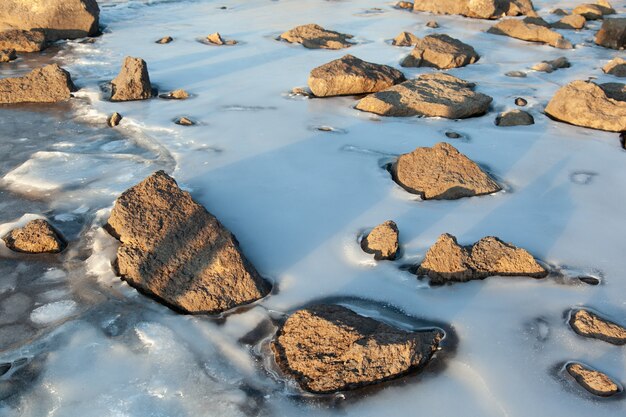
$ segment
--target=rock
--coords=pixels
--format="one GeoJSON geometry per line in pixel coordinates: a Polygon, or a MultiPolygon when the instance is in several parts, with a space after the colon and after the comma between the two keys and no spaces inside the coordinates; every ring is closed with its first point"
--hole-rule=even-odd
{"type": "Polygon", "coordinates": [[[417,331],[409,332],[357,314],[350,309],[337,305],[316,305],[311,307],[294,312],[279,329],[276,337],[271,346],[277,363],[284,373],[295,378],[302,389],[316,393],[329,393],[354,389],[396,378],[421,369],[425,366],[436,351],[443,336],[440,330],[417,331]]]}
{"type": "Polygon", "coordinates": [[[604,15],[615,14],[615,10],[611,7],[606,5],[596,4],[585,4],[575,7],[571,14],[577,15],[581,15],[588,20],[595,20],[602,19],[604,15]]]}
{"type": "Polygon", "coordinates": [[[65,247],[66,243],[62,236],[45,220],[41,219],[37,219],[29,222],[23,227],[14,229],[2,238],[8,248],[14,251],[33,254],[46,253],[57,253],[62,251],[65,247]]]}
{"type": "Polygon", "coordinates": [[[606,48],[618,49],[620,50],[626,48],[626,18],[613,18],[604,20],[601,28],[597,33],[595,39],[595,43],[606,48]]]}
{"type": "Polygon", "coordinates": [[[572,14],[574,15],[569,15],[564,17],[557,22],[551,24],[551,28],[562,29],[568,29],[579,30],[585,28],[586,20],[584,16],[576,14],[572,14]]]}
{"type": "Polygon", "coordinates": [[[311,90],[307,87],[295,87],[291,90],[290,95],[293,96],[299,96],[309,98],[313,98],[314,96],[311,90]]]}
{"type": "Polygon", "coordinates": [[[500,186],[476,164],[450,144],[442,142],[430,147],[419,147],[409,153],[401,155],[393,165],[391,169],[394,180],[409,192],[419,194],[424,200],[437,199],[452,200],[462,198],[490,194],[501,190],[500,186]]]}
{"type": "Polygon", "coordinates": [[[572,44],[568,41],[560,34],[544,26],[534,23],[530,23],[514,19],[507,19],[501,21],[489,29],[488,33],[507,36],[526,41],[546,43],[551,46],[562,49],[569,49],[573,48],[572,44]]]}
{"type": "Polygon", "coordinates": [[[407,9],[412,10],[414,6],[415,5],[411,2],[405,1],[400,1],[396,3],[395,7],[401,9],[407,9]]]}
{"type": "Polygon", "coordinates": [[[506,73],[505,72],[505,76],[516,78],[526,78],[527,76],[527,74],[525,72],[521,71],[510,71],[506,73]]]}
{"type": "Polygon", "coordinates": [[[118,126],[123,118],[124,117],[120,114],[116,112],[115,112],[108,118],[107,123],[109,127],[114,127],[118,126]]]}
{"type": "Polygon", "coordinates": [[[430,12],[440,14],[446,14],[461,15],[474,18],[487,19],[497,19],[504,15],[512,16],[525,15],[536,16],[531,0],[416,0],[414,4],[414,11],[419,11],[430,12]]]}
{"type": "Polygon", "coordinates": [[[516,97],[515,104],[518,106],[523,107],[527,105],[528,103],[526,99],[519,97],[517,99],[516,97]]]}
{"type": "Polygon", "coordinates": [[[484,114],[489,108],[492,98],[486,95],[473,91],[475,85],[450,75],[441,73],[423,74],[417,79],[409,80],[380,92],[369,95],[359,101],[356,105],[356,109],[384,116],[409,117],[414,116],[443,117],[453,119],[466,118],[484,114]]]}
{"type": "Polygon", "coordinates": [[[348,34],[343,34],[338,32],[327,30],[320,26],[315,24],[309,24],[296,27],[280,35],[279,39],[292,43],[298,43],[309,49],[329,49],[336,50],[350,47],[354,44],[348,40],[354,37],[348,34]]]}
{"type": "Polygon", "coordinates": [[[549,12],[552,14],[563,16],[565,16],[569,15],[569,13],[561,8],[557,8],[552,10],[549,12]]]}
{"type": "Polygon", "coordinates": [[[462,138],[462,135],[456,132],[452,131],[446,131],[445,134],[446,137],[453,139],[457,139],[462,138]]]}
{"type": "Polygon", "coordinates": [[[56,64],[52,64],[34,70],[22,77],[0,79],[0,104],[29,103],[50,103],[68,100],[71,96],[71,93],[77,90],[72,81],[69,73],[56,64]]]}
{"type": "Polygon", "coordinates": [[[610,377],[603,373],[592,369],[580,363],[574,363],[576,362],[566,364],[566,371],[584,388],[591,393],[598,396],[607,397],[611,396],[620,391],[619,387],[610,377]]]}
{"type": "Polygon", "coordinates": [[[156,41],[157,44],[166,44],[171,43],[174,39],[170,36],[166,36],[156,41]]]}
{"type": "Polygon", "coordinates": [[[54,41],[61,39],[72,39],[97,35],[99,31],[99,8],[96,0],[1,0],[0,5],[0,27],[29,30],[34,29],[43,29],[47,40],[54,41]]]}
{"type": "Polygon", "coordinates": [[[456,238],[449,234],[443,234],[428,251],[423,262],[418,268],[417,275],[429,277],[432,284],[443,284],[449,282],[465,282],[471,280],[482,279],[493,276],[525,276],[537,278],[543,278],[549,273],[525,250],[504,242],[495,237],[487,237],[483,238],[471,246],[465,247],[458,244],[456,238]]]}
{"type": "Polygon", "coordinates": [[[45,49],[46,44],[46,40],[44,32],[40,30],[29,30],[31,31],[15,29],[0,32],[0,50],[9,49],[13,49],[17,52],[37,52],[45,49]]]}
{"type": "Polygon", "coordinates": [[[366,252],[375,255],[375,260],[393,260],[396,258],[399,246],[398,240],[399,232],[396,223],[392,221],[387,221],[377,226],[366,236],[362,239],[361,244],[362,249],[366,252]]]}
{"type": "Polygon", "coordinates": [[[561,57],[554,60],[548,61],[544,61],[538,64],[534,65],[531,69],[537,71],[550,73],[559,69],[572,67],[569,61],[566,57],[561,57]]]}
{"type": "Polygon", "coordinates": [[[496,118],[495,123],[498,126],[504,127],[509,126],[513,126],[534,125],[534,119],[532,115],[525,111],[516,109],[502,113],[496,118]]]}
{"type": "Polygon", "coordinates": [[[116,201],[107,224],[108,230],[122,242],[117,253],[117,268],[123,279],[141,292],[149,295],[177,310],[187,313],[203,313],[216,314],[257,300],[268,294],[270,287],[241,253],[236,239],[220,222],[203,207],[194,201],[188,193],[180,189],[175,181],[163,171],[158,171],[123,193],[116,201]]]}
{"type": "Polygon", "coordinates": [[[407,32],[401,32],[400,34],[393,39],[392,44],[396,46],[413,46],[417,44],[419,40],[419,38],[411,33],[407,32]]]}
{"type": "Polygon", "coordinates": [[[436,21],[432,20],[427,22],[426,26],[430,28],[439,28],[439,25],[436,21]]]}
{"type": "Polygon", "coordinates": [[[218,31],[207,36],[206,39],[208,43],[221,46],[224,45],[236,45],[238,42],[234,40],[225,40],[218,31]]]}
{"type": "Polygon", "coordinates": [[[362,94],[379,91],[404,81],[405,77],[401,72],[390,66],[377,64],[364,61],[351,55],[346,55],[341,58],[318,67],[311,71],[308,81],[308,86],[316,97],[323,97],[362,94]]]}
{"type": "Polygon", "coordinates": [[[424,66],[442,69],[448,69],[462,67],[477,62],[480,58],[473,47],[464,43],[445,34],[429,35],[417,41],[416,46],[408,56],[399,64],[404,67],[420,67],[424,66]]]}
{"type": "Polygon", "coordinates": [[[179,125],[186,126],[190,126],[195,125],[195,122],[194,122],[190,119],[186,117],[181,117],[177,119],[176,119],[175,123],[179,125]]]}
{"type": "Polygon", "coordinates": [[[570,314],[569,324],[574,331],[581,336],[598,339],[616,345],[626,345],[626,328],[620,325],[610,321],[586,309],[578,309],[570,314]]]}
{"type": "Polygon", "coordinates": [[[17,55],[15,49],[8,49],[4,50],[0,50],[0,63],[6,63],[14,60],[17,59],[17,55]]]}
{"type": "Polygon", "coordinates": [[[147,64],[143,59],[131,57],[126,57],[124,61],[120,72],[116,78],[112,81],[112,92],[111,101],[123,101],[144,100],[152,97],[152,89],[147,64]]]}
{"type": "Polygon", "coordinates": [[[170,92],[166,94],[163,94],[159,96],[161,98],[168,99],[183,100],[189,98],[189,93],[187,92],[183,89],[178,89],[170,92]]]}
{"type": "Polygon", "coordinates": [[[626,77],[626,60],[619,57],[616,57],[605,65],[602,70],[607,74],[613,75],[619,77],[626,77]]]}
{"type": "Polygon", "coordinates": [[[554,119],[579,126],[609,131],[618,132],[626,131],[626,101],[614,99],[619,96],[604,84],[599,85],[592,82],[580,81],[574,81],[559,89],[545,109],[545,113],[554,119]]]}

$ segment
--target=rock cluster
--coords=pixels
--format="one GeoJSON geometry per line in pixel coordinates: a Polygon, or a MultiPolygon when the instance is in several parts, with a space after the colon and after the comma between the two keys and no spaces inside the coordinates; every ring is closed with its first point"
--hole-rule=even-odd
{"type": "Polygon", "coordinates": [[[541,63],[534,65],[531,69],[542,72],[551,73],[559,69],[568,68],[572,65],[566,57],[560,57],[553,60],[547,61],[542,61],[541,63]]]}
{"type": "Polygon", "coordinates": [[[50,103],[68,100],[76,89],[72,81],[69,73],[55,64],[52,64],[32,71],[28,74],[22,77],[0,79],[0,104],[28,103],[50,103]]]}
{"type": "Polygon", "coordinates": [[[488,30],[488,33],[507,36],[526,41],[545,43],[556,48],[567,49],[573,48],[572,44],[568,41],[560,34],[550,29],[548,24],[537,18],[529,19],[528,18],[523,20],[511,19],[502,20],[488,30]]]}
{"type": "Polygon", "coordinates": [[[477,62],[480,58],[473,47],[464,43],[445,34],[433,34],[425,37],[417,41],[413,50],[400,64],[404,67],[433,67],[441,69],[448,69],[462,67],[477,62]]]}
{"type": "Polygon", "coordinates": [[[150,81],[147,64],[143,59],[131,57],[126,57],[124,61],[120,72],[116,78],[111,82],[112,90],[111,101],[123,101],[144,100],[152,97],[152,87],[150,81]]]}
{"type": "Polygon", "coordinates": [[[308,24],[296,27],[280,35],[279,39],[292,43],[298,43],[309,49],[331,49],[335,50],[339,49],[348,48],[354,44],[349,40],[353,38],[353,35],[339,33],[334,31],[327,30],[320,26],[315,24],[308,24]]]}
{"type": "Polygon", "coordinates": [[[57,253],[62,251],[66,245],[64,238],[45,220],[41,219],[37,219],[29,222],[23,227],[14,229],[2,238],[8,248],[14,251],[32,254],[47,253],[57,253]]]}
{"type": "Polygon", "coordinates": [[[414,5],[414,11],[421,11],[442,14],[448,14],[461,15],[474,18],[485,19],[497,19],[504,15],[512,16],[525,15],[532,16],[536,15],[531,0],[415,0],[414,5]]]}
{"type": "Polygon", "coordinates": [[[17,52],[37,52],[43,50],[46,45],[46,40],[44,32],[40,30],[24,30],[14,29],[0,32],[0,50],[14,49],[17,52]]]}
{"type": "Polygon", "coordinates": [[[361,244],[362,249],[367,253],[374,254],[374,258],[377,260],[393,260],[396,258],[399,247],[399,232],[396,223],[392,221],[387,221],[377,226],[366,236],[362,239],[361,244]]]}

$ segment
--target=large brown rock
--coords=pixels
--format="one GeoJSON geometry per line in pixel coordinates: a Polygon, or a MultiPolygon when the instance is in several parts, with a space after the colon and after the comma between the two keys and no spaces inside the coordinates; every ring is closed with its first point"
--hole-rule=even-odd
{"type": "Polygon", "coordinates": [[[38,52],[45,48],[46,42],[44,32],[39,30],[26,31],[26,30],[14,29],[0,32],[0,50],[13,49],[17,52],[38,52]]]}
{"type": "Polygon", "coordinates": [[[527,276],[537,278],[544,278],[548,273],[526,250],[518,248],[511,244],[503,242],[495,237],[487,237],[483,238],[471,246],[466,247],[458,244],[456,238],[449,234],[443,234],[429,250],[417,271],[417,276],[429,276],[431,284],[442,284],[450,282],[464,282],[477,279],[482,279],[493,276],[527,276]]]}
{"type": "Polygon", "coordinates": [[[362,249],[367,253],[374,254],[374,258],[377,260],[393,260],[396,258],[399,247],[399,231],[395,222],[391,221],[387,221],[377,226],[366,236],[362,239],[361,244],[362,249]]]}
{"type": "Polygon", "coordinates": [[[592,82],[580,81],[574,81],[559,89],[545,109],[545,113],[554,119],[579,126],[609,131],[621,132],[626,130],[626,100],[620,98],[610,84],[596,84],[592,82]]]}
{"type": "Polygon", "coordinates": [[[351,55],[346,55],[341,58],[318,67],[311,71],[307,84],[315,96],[322,97],[361,94],[376,92],[397,84],[405,80],[403,73],[393,67],[367,62],[351,55]]]}
{"type": "Polygon", "coordinates": [[[616,57],[605,65],[602,70],[607,74],[613,75],[617,77],[626,77],[626,60],[619,57],[616,57]]]}
{"type": "Polygon", "coordinates": [[[531,0],[416,0],[414,4],[414,11],[422,11],[440,14],[451,14],[483,19],[497,19],[505,15],[512,16],[523,15],[536,16],[531,0]]]}
{"type": "Polygon", "coordinates": [[[415,47],[409,55],[401,62],[401,66],[406,67],[433,67],[441,69],[447,69],[461,67],[474,63],[480,59],[473,47],[464,43],[445,34],[433,34],[425,37],[417,41],[415,47]]]}
{"type": "Polygon", "coordinates": [[[595,4],[585,4],[577,6],[573,9],[572,14],[576,15],[580,15],[584,17],[588,20],[595,20],[602,19],[606,15],[615,14],[615,11],[608,2],[599,2],[595,4]]]}
{"type": "Polygon", "coordinates": [[[350,47],[354,44],[348,40],[354,37],[348,34],[343,34],[338,32],[327,30],[316,24],[306,24],[294,28],[280,35],[279,39],[292,43],[298,43],[309,49],[331,49],[336,50],[350,47]]]}
{"type": "Polygon", "coordinates": [[[126,57],[124,61],[120,72],[116,78],[111,82],[112,88],[112,92],[111,101],[123,101],[144,100],[152,97],[152,89],[147,64],[143,59],[131,57],[126,57]]]}
{"type": "Polygon", "coordinates": [[[67,100],[71,97],[71,93],[76,90],[69,73],[56,64],[52,64],[32,71],[28,74],[22,77],[0,79],[0,103],[4,104],[25,103],[29,102],[36,103],[49,103],[67,100]]]}
{"type": "Polygon", "coordinates": [[[44,253],[56,253],[60,252],[65,248],[66,244],[64,239],[46,220],[40,219],[29,221],[24,227],[14,229],[2,238],[8,248],[14,251],[33,254],[44,253]]]}
{"type": "Polygon", "coordinates": [[[585,309],[579,309],[570,313],[570,318],[569,323],[573,330],[581,336],[598,339],[616,345],[626,345],[626,328],[585,309]]]}
{"type": "Polygon", "coordinates": [[[567,372],[584,388],[592,394],[603,397],[608,397],[613,395],[620,391],[620,387],[607,375],[599,371],[595,370],[580,363],[573,362],[567,364],[566,367],[567,372]]]}
{"type": "Polygon", "coordinates": [[[478,196],[496,192],[501,189],[499,185],[475,163],[449,144],[442,141],[431,148],[425,147],[419,147],[409,153],[401,155],[392,166],[392,174],[396,182],[410,192],[421,195],[423,199],[444,199],[451,200],[466,197],[478,196]]]}
{"type": "Polygon", "coordinates": [[[595,43],[607,48],[618,49],[618,50],[626,48],[626,18],[613,18],[604,20],[601,28],[597,33],[595,39],[595,43]]]}
{"type": "Polygon", "coordinates": [[[453,119],[467,118],[484,114],[489,108],[493,99],[485,94],[474,92],[474,84],[447,74],[439,73],[421,75],[418,79],[413,79],[379,92],[366,96],[357,103],[356,109],[384,116],[407,117],[414,116],[443,117],[453,119]]]}
{"type": "Polygon", "coordinates": [[[556,48],[567,49],[573,48],[572,44],[561,35],[536,21],[533,24],[532,21],[525,21],[514,19],[507,19],[499,22],[490,28],[487,32],[493,34],[507,36],[526,41],[545,43],[556,48]]]}
{"type": "Polygon", "coordinates": [[[44,29],[46,36],[46,40],[55,41],[59,39],[71,39],[97,35],[99,31],[99,8],[96,0],[1,0],[0,5],[0,30],[5,29],[44,29]]]}
{"type": "Polygon", "coordinates": [[[437,349],[444,334],[438,330],[408,332],[357,314],[351,310],[337,305],[317,305],[294,312],[280,328],[272,345],[276,360],[283,372],[295,378],[299,385],[305,390],[316,393],[327,393],[354,389],[399,377],[422,368],[427,364],[437,349]]]}
{"type": "Polygon", "coordinates": [[[397,36],[393,39],[392,44],[395,46],[413,46],[417,44],[419,42],[419,38],[413,34],[409,32],[403,31],[405,32],[402,32],[397,36]]]}
{"type": "Polygon", "coordinates": [[[127,190],[117,199],[107,225],[108,230],[121,241],[117,256],[117,267],[123,279],[141,292],[149,295],[177,310],[189,313],[205,313],[216,314],[259,299],[269,292],[269,286],[241,253],[236,239],[216,218],[178,187],[177,182],[162,171],[153,174],[137,185],[127,190]]]}

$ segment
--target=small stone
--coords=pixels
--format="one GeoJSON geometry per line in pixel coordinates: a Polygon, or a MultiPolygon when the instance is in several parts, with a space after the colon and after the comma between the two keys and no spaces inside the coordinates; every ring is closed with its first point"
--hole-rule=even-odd
{"type": "Polygon", "coordinates": [[[413,46],[417,44],[419,40],[420,39],[416,36],[409,32],[402,32],[397,36],[393,39],[392,44],[395,46],[413,46]]]}
{"type": "Polygon", "coordinates": [[[456,132],[452,131],[447,131],[446,133],[445,131],[445,136],[452,139],[457,139],[462,138],[462,135],[456,132]]]}
{"type": "Polygon", "coordinates": [[[604,19],[601,29],[597,33],[595,39],[595,43],[603,47],[619,50],[626,48],[626,18],[613,18],[609,19],[604,19]]]}
{"type": "Polygon", "coordinates": [[[556,59],[549,61],[544,61],[538,64],[534,65],[531,69],[536,71],[550,73],[556,70],[571,67],[571,63],[569,61],[566,57],[560,57],[556,59]]]}
{"type": "Polygon", "coordinates": [[[570,14],[566,11],[560,8],[557,8],[550,11],[551,15],[552,14],[563,16],[569,15],[570,14]]]}
{"type": "Polygon", "coordinates": [[[462,67],[476,62],[481,58],[472,47],[464,43],[445,34],[433,34],[425,37],[417,41],[416,46],[406,58],[399,64],[404,67],[434,67],[440,69],[448,69],[462,67]]]}
{"type": "Polygon", "coordinates": [[[45,220],[41,219],[29,221],[24,227],[14,229],[2,238],[8,248],[14,251],[32,254],[45,253],[57,253],[62,251],[65,247],[66,243],[62,236],[45,220]]]}
{"type": "Polygon", "coordinates": [[[603,373],[588,367],[580,363],[569,363],[566,367],[567,372],[584,388],[592,394],[603,397],[608,397],[613,395],[620,391],[619,387],[610,377],[603,373]]]}
{"type": "Polygon", "coordinates": [[[532,66],[531,69],[535,71],[542,72],[550,73],[554,71],[554,68],[547,62],[542,62],[532,66]]]}
{"type": "Polygon", "coordinates": [[[212,44],[221,46],[224,45],[234,45],[238,43],[237,41],[233,40],[225,40],[218,31],[207,36],[207,41],[212,44]]]}
{"type": "Polygon", "coordinates": [[[195,122],[190,119],[186,117],[179,117],[175,122],[176,124],[184,126],[190,126],[195,125],[195,122]]]}
{"type": "Polygon", "coordinates": [[[320,26],[315,24],[309,24],[296,27],[280,35],[279,39],[292,43],[298,43],[309,49],[329,49],[336,50],[350,47],[354,44],[348,40],[354,36],[333,31],[327,30],[320,26]]]}
{"type": "Polygon", "coordinates": [[[161,98],[168,99],[183,100],[189,98],[190,94],[183,89],[178,89],[168,93],[160,95],[159,97],[161,98]]]}
{"type": "Polygon", "coordinates": [[[581,15],[574,14],[570,15],[564,17],[557,22],[551,24],[551,28],[562,29],[566,29],[579,30],[584,28],[586,23],[585,17],[581,15]]]}
{"type": "Polygon", "coordinates": [[[170,36],[166,36],[156,41],[157,44],[167,44],[173,41],[174,39],[170,36]]]}
{"type": "Polygon", "coordinates": [[[427,22],[426,26],[430,28],[439,28],[439,23],[433,20],[432,20],[428,22],[427,22]]]}
{"type": "Polygon", "coordinates": [[[56,64],[52,64],[41,68],[35,69],[26,75],[22,77],[0,79],[0,103],[4,104],[25,103],[53,103],[67,100],[71,98],[71,93],[77,90],[72,81],[70,74],[56,64]]]}
{"type": "Polygon", "coordinates": [[[46,48],[46,40],[44,32],[41,30],[24,30],[14,29],[0,32],[0,50],[13,49],[17,52],[39,52],[46,48]]]}
{"type": "Polygon", "coordinates": [[[152,89],[147,64],[143,59],[131,57],[126,57],[123,63],[121,71],[115,79],[111,81],[112,89],[111,101],[123,101],[144,100],[152,97],[152,89]]]}
{"type": "Polygon", "coordinates": [[[530,22],[513,19],[507,19],[501,21],[489,29],[488,33],[507,36],[526,41],[545,43],[551,46],[562,49],[572,49],[573,45],[560,34],[548,28],[549,24],[537,24],[541,21],[535,19],[530,22]]]}
{"type": "Polygon", "coordinates": [[[395,7],[401,9],[405,9],[412,10],[414,5],[412,2],[404,1],[400,1],[396,3],[395,7]]]}
{"type": "Polygon", "coordinates": [[[496,118],[495,123],[498,126],[504,127],[509,126],[515,126],[534,125],[534,119],[532,115],[522,110],[517,109],[502,113],[496,118]]]}
{"type": "Polygon", "coordinates": [[[602,70],[607,74],[613,75],[617,77],[626,77],[626,60],[619,57],[616,57],[605,65],[602,70]]]}
{"type": "Polygon", "coordinates": [[[291,90],[291,94],[293,95],[307,97],[314,97],[313,93],[306,87],[295,87],[291,90]]]}
{"type": "Polygon", "coordinates": [[[515,104],[518,106],[523,107],[527,105],[528,103],[526,99],[519,97],[515,99],[515,104]]]}
{"type": "Polygon", "coordinates": [[[377,226],[366,236],[362,239],[361,244],[362,249],[367,253],[374,254],[374,258],[377,260],[393,260],[396,258],[399,246],[398,240],[399,232],[396,223],[392,221],[387,221],[377,226]]]}
{"type": "Polygon", "coordinates": [[[114,127],[118,126],[123,118],[124,117],[120,114],[116,112],[115,112],[108,118],[107,122],[109,127],[114,127]]]}
{"type": "Polygon", "coordinates": [[[526,78],[527,76],[527,74],[525,72],[521,71],[510,71],[505,73],[505,76],[516,78],[526,78]]]}
{"type": "Polygon", "coordinates": [[[616,345],[626,345],[626,328],[620,325],[610,321],[586,309],[580,309],[573,312],[570,316],[569,324],[574,331],[581,336],[598,339],[616,345]]]}
{"type": "Polygon", "coordinates": [[[8,49],[4,50],[0,50],[0,63],[6,63],[14,60],[17,59],[17,55],[15,49],[8,49]]]}

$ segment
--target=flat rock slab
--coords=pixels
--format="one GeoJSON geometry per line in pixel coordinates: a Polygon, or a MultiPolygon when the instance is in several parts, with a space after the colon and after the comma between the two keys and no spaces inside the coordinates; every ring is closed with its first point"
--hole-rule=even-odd
{"type": "Polygon", "coordinates": [[[387,221],[377,226],[366,236],[362,239],[361,244],[362,249],[367,253],[374,254],[374,258],[377,260],[393,260],[396,258],[399,247],[399,231],[395,222],[391,221],[387,221]]]}
{"type": "Polygon", "coordinates": [[[585,81],[574,81],[559,89],[545,108],[545,113],[554,119],[578,126],[616,132],[626,131],[626,100],[615,86],[625,86],[618,83],[597,84],[585,81]]]}
{"type": "Polygon", "coordinates": [[[112,88],[112,92],[111,101],[123,101],[144,100],[152,97],[152,89],[147,64],[143,59],[132,57],[126,57],[124,61],[120,72],[116,78],[111,82],[112,88]]]}
{"type": "Polygon", "coordinates": [[[477,62],[480,57],[476,52],[473,47],[464,43],[445,34],[433,34],[425,37],[417,41],[413,50],[400,64],[404,67],[433,67],[441,69],[448,69],[462,67],[477,62]]]}
{"type": "Polygon", "coordinates": [[[497,116],[495,123],[498,126],[504,127],[534,125],[534,119],[532,115],[525,111],[516,109],[510,111],[504,112],[497,116]]]}
{"type": "Polygon", "coordinates": [[[608,397],[620,392],[620,387],[609,376],[599,371],[595,370],[580,363],[573,362],[567,364],[566,367],[567,372],[584,388],[592,394],[603,397],[608,397]]]}
{"type": "Polygon", "coordinates": [[[380,91],[406,80],[403,73],[390,66],[371,63],[350,55],[345,56],[318,67],[311,71],[307,84],[315,96],[320,97],[365,94],[380,91]]]}
{"type": "Polygon", "coordinates": [[[0,50],[13,49],[17,52],[37,52],[43,50],[46,45],[46,40],[44,32],[40,30],[34,30],[30,31],[16,29],[0,32],[0,50]]]}
{"type": "Polygon", "coordinates": [[[408,332],[360,315],[349,309],[338,305],[316,305],[293,313],[280,328],[272,345],[276,361],[284,373],[295,378],[302,389],[316,393],[329,393],[354,389],[396,378],[421,369],[427,364],[437,349],[444,334],[438,330],[408,332]]]}
{"type": "Polygon", "coordinates": [[[50,103],[63,101],[67,100],[71,97],[71,93],[77,90],[72,81],[70,74],[56,64],[52,64],[32,71],[28,74],[22,77],[0,79],[0,103],[5,104],[28,103],[50,103]]]}
{"type": "Polygon", "coordinates": [[[573,48],[572,44],[560,34],[543,25],[515,19],[508,19],[501,21],[490,28],[487,32],[493,34],[502,35],[526,41],[544,43],[557,48],[564,49],[569,49],[573,48]]]}
{"type": "Polygon", "coordinates": [[[270,288],[241,252],[234,236],[212,215],[192,199],[189,193],[182,191],[174,180],[162,171],[158,171],[137,185],[124,192],[116,201],[106,228],[121,241],[117,256],[117,267],[124,280],[141,292],[151,296],[176,310],[188,313],[200,313],[217,314],[241,305],[253,302],[268,294],[270,288]]]}
{"type": "Polygon", "coordinates": [[[619,57],[616,57],[605,65],[603,68],[603,72],[607,74],[613,75],[617,77],[626,77],[626,60],[619,57]]]}
{"type": "Polygon", "coordinates": [[[487,237],[483,238],[471,246],[462,246],[458,244],[456,238],[449,234],[443,234],[428,251],[423,262],[418,268],[417,275],[430,277],[430,283],[439,285],[451,282],[463,282],[495,276],[526,276],[536,278],[544,278],[548,273],[534,258],[530,253],[509,243],[506,243],[495,237],[487,237]]]}
{"type": "Polygon", "coordinates": [[[595,39],[595,43],[601,46],[618,50],[626,48],[626,18],[613,18],[609,19],[604,19],[601,29],[597,33],[595,39]]]}
{"type": "Polygon", "coordinates": [[[626,345],[626,328],[600,316],[595,313],[585,309],[579,309],[571,312],[569,323],[572,329],[581,336],[598,339],[616,345],[626,345]]]}
{"type": "Polygon", "coordinates": [[[487,112],[492,101],[491,97],[474,91],[475,84],[466,81],[447,74],[439,73],[421,75],[418,79],[409,80],[380,92],[368,96],[360,100],[356,106],[356,109],[384,116],[395,117],[409,117],[413,116],[442,117],[452,119],[461,119],[481,115],[487,112]]]}
{"type": "Polygon", "coordinates": [[[527,15],[532,16],[536,15],[531,0],[415,0],[414,5],[414,11],[421,11],[442,14],[462,15],[467,17],[483,19],[497,19],[504,15],[512,16],[523,15],[527,15]]]}
{"type": "Polygon", "coordinates": [[[306,24],[294,28],[280,35],[279,39],[292,43],[298,43],[309,49],[329,49],[336,50],[350,47],[354,44],[349,41],[354,36],[325,29],[317,24],[306,24]]]}
{"type": "Polygon", "coordinates": [[[24,227],[14,229],[2,238],[9,249],[18,252],[33,254],[46,253],[56,253],[60,252],[66,247],[66,243],[64,239],[46,220],[40,219],[29,221],[24,227]]]}

